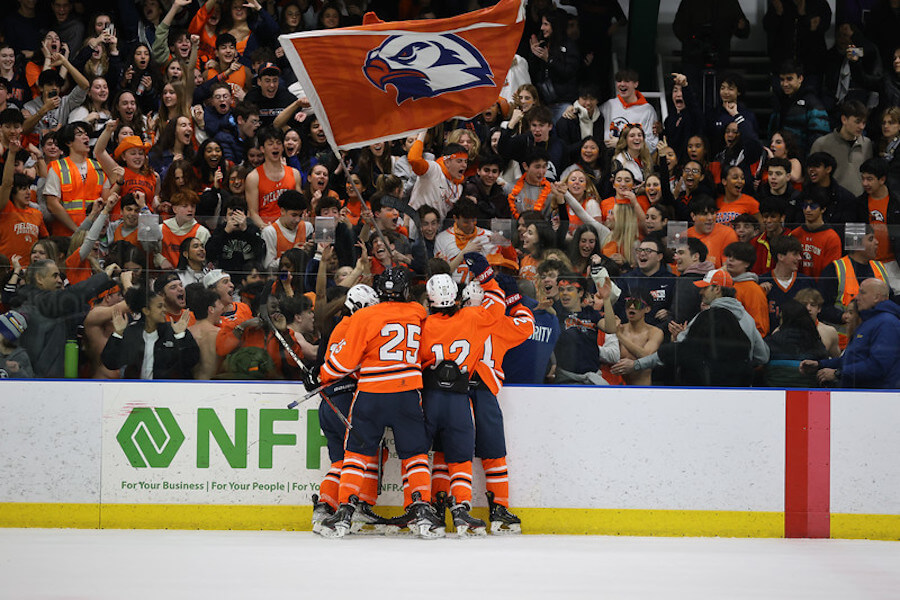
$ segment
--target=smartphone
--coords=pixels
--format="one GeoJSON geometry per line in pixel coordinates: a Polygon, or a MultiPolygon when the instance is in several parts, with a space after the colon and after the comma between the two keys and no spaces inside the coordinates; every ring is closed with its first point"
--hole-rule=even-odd
{"type": "Polygon", "coordinates": [[[57,97],[59,93],[58,90],[50,90],[52,91],[48,92],[48,97],[50,98],[57,97]]]}

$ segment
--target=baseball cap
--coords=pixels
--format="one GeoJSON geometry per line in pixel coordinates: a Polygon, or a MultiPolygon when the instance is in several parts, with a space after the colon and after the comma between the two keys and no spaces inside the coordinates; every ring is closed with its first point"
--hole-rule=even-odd
{"type": "Polygon", "coordinates": [[[270,62],[266,62],[260,67],[258,71],[259,76],[270,74],[268,75],[280,75],[281,69],[275,64],[270,62]]]}
{"type": "Polygon", "coordinates": [[[715,285],[723,287],[734,287],[734,283],[731,275],[722,269],[717,270],[712,270],[706,273],[703,280],[694,282],[694,285],[701,288],[707,287],[711,285],[715,285]]]}
{"type": "Polygon", "coordinates": [[[0,333],[8,342],[15,342],[23,333],[27,326],[27,322],[25,318],[21,313],[12,310],[0,315],[0,333]]]}
{"type": "Polygon", "coordinates": [[[176,272],[168,272],[162,274],[155,279],[153,287],[154,293],[159,294],[163,293],[166,286],[173,281],[181,281],[176,272]]]}
{"type": "Polygon", "coordinates": [[[203,279],[203,285],[207,288],[211,288],[215,286],[220,280],[231,276],[221,269],[213,269],[206,274],[203,279]]]}

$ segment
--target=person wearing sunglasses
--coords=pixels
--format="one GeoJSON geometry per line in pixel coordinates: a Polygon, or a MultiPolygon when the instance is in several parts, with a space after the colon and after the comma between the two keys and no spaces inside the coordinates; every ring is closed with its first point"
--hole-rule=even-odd
{"type": "Polygon", "coordinates": [[[804,198],[801,205],[805,221],[803,225],[792,231],[790,235],[799,239],[802,247],[802,258],[799,271],[803,274],[818,279],[823,269],[834,261],[841,258],[841,240],[839,235],[831,226],[826,224],[823,217],[826,210],[824,205],[822,193],[812,193],[804,198]]]}
{"type": "MultiPolygon", "coordinates": [[[[648,323],[647,318],[652,311],[653,303],[649,294],[642,290],[633,296],[625,298],[624,304],[625,308],[626,322],[618,325],[617,330],[621,357],[636,359],[653,354],[661,345],[664,337],[663,330],[648,323]]],[[[623,375],[626,385],[635,385],[648,386],[652,385],[650,370],[642,370],[623,375]]]]}

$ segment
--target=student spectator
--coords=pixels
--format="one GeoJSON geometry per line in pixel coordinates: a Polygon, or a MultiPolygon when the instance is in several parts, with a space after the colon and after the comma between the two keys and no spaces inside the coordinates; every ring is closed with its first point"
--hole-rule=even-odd
{"type": "MultiPolygon", "coordinates": [[[[740,100],[745,92],[745,81],[738,73],[726,72],[719,75],[719,98],[720,102],[715,109],[711,111],[707,119],[706,136],[713,141],[715,152],[720,151],[725,148],[721,145],[728,125],[733,122],[737,124],[740,132],[746,139],[751,137],[755,139],[758,126],[755,114],[740,100]],[[747,127],[740,127],[744,123],[747,127]]],[[[747,152],[752,161],[759,157],[758,153],[747,152]]]]}
{"type": "Polygon", "coordinates": [[[763,148],[767,156],[761,167],[761,179],[764,184],[767,180],[767,166],[773,158],[788,160],[787,172],[790,185],[799,191],[802,186],[804,175],[801,152],[796,136],[785,130],[778,130],[771,134],[769,145],[763,148]]]}
{"type": "Polygon", "coordinates": [[[425,205],[431,206],[437,211],[441,219],[445,218],[453,204],[461,197],[464,172],[467,165],[468,153],[460,144],[445,147],[443,155],[435,161],[423,158],[425,136],[426,132],[420,132],[408,152],[408,160],[417,178],[412,191],[412,199],[409,205],[415,209],[425,205]]]}
{"type": "Polygon", "coordinates": [[[690,215],[690,205],[694,198],[702,196],[709,197],[715,197],[714,183],[708,176],[702,163],[695,160],[688,160],[684,165],[680,179],[675,185],[677,197],[673,201],[672,207],[677,220],[688,221],[693,220],[690,215]]]}
{"type": "Polygon", "coordinates": [[[800,192],[790,185],[790,175],[791,163],[785,158],[770,158],[766,164],[767,181],[760,184],[756,194],[764,227],[766,222],[766,214],[773,216],[772,209],[777,210],[778,218],[781,224],[787,223],[789,228],[798,225],[802,220],[802,212],[800,208],[800,192]],[[764,206],[769,210],[768,214],[763,210],[764,206]]]}
{"type": "Polygon", "coordinates": [[[437,234],[434,244],[434,255],[444,259],[449,263],[454,281],[458,283],[466,282],[469,278],[468,269],[462,259],[465,254],[471,252],[477,252],[487,256],[493,254],[497,248],[491,240],[491,232],[487,230],[477,226],[478,208],[469,198],[462,198],[454,206],[452,211],[453,221],[453,226],[437,234]]]}
{"type": "Polygon", "coordinates": [[[101,197],[106,198],[111,192],[105,185],[107,179],[99,164],[89,157],[90,149],[89,124],[76,122],[65,126],[59,137],[61,146],[68,148],[68,156],[51,163],[44,192],[48,208],[55,218],[50,231],[56,235],[71,235],[86,218],[88,204],[101,197]]]}
{"type": "Polygon", "coordinates": [[[206,258],[206,251],[202,242],[198,238],[190,237],[184,239],[181,244],[179,250],[179,261],[176,267],[176,271],[185,289],[189,284],[202,282],[204,276],[210,270],[206,258]]]}
{"type": "Polygon", "coordinates": [[[195,339],[199,352],[199,359],[192,371],[194,379],[205,380],[213,379],[219,372],[221,360],[216,352],[215,343],[219,328],[218,324],[225,307],[218,294],[201,283],[193,283],[185,287],[185,293],[187,307],[195,317],[197,321],[187,329],[195,339]]]}
{"type": "Polygon", "coordinates": [[[127,313],[128,309],[123,297],[132,287],[134,272],[125,270],[121,274],[121,283],[111,279],[101,290],[98,296],[89,301],[91,307],[84,321],[84,341],[83,346],[87,360],[87,365],[83,365],[82,375],[96,379],[117,379],[121,376],[117,370],[107,369],[102,363],[101,354],[114,330],[113,321],[113,315],[127,313]]]}
{"type": "MultiPolygon", "coordinates": [[[[282,163],[283,148],[283,132],[270,126],[259,131],[257,138],[263,148],[265,156],[265,163],[248,174],[245,185],[245,192],[250,218],[261,230],[285,213],[278,201],[281,196],[289,190],[295,190],[299,195],[302,188],[302,180],[298,171],[282,163]]],[[[304,210],[309,209],[308,202],[304,210]]]]}
{"type": "MultiPolygon", "coordinates": [[[[114,119],[107,123],[94,148],[94,156],[100,164],[116,193],[123,195],[140,192],[151,206],[158,204],[160,177],[150,166],[146,155],[151,146],[137,136],[127,136],[117,144],[114,155],[115,159],[109,155],[106,148],[113,131],[118,123],[114,119]]],[[[117,204],[111,208],[111,218],[115,220],[121,216],[121,209],[117,204]]]]}
{"type": "Polygon", "coordinates": [[[285,190],[277,200],[277,205],[280,210],[280,216],[261,231],[261,236],[266,248],[266,253],[263,266],[268,269],[273,269],[277,267],[282,254],[292,248],[304,249],[312,239],[314,227],[309,220],[309,203],[303,194],[295,190],[285,190]]]}
{"type": "Polygon", "coordinates": [[[745,183],[744,170],[738,166],[732,166],[727,169],[723,180],[724,194],[717,199],[716,223],[727,225],[733,221],[738,215],[745,214],[752,216],[760,223],[759,204],[755,198],[743,192],[745,183]]]}
{"type": "Polygon", "coordinates": [[[873,156],[873,144],[864,134],[868,112],[864,105],[857,101],[847,100],[840,105],[840,128],[819,138],[812,144],[811,152],[826,152],[835,159],[836,166],[830,177],[856,197],[862,193],[859,171],[861,164],[873,156]]]}
{"type": "Polygon", "coordinates": [[[658,139],[656,129],[659,118],[655,110],[638,90],[639,78],[637,72],[629,69],[624,69],[615,74],[617,96],[604,102],[600,108],[601,114],[607,128],[604,138],[604,142],[607,148],[615,147],[624,126],[630,124],[640,124],[645,134],[645,141],[650,151],[655,152],[658,139]]]}
{"type": "MultiPolygon", "coordinates": [[[[630,295],[625,298],[624,304],[626,321],[618,325],[617,332],[621,358],[636,359],[649,355],[657,351],[664,339],[663,330],[658,327],[651,326],[646,320],[648,315],[653,312],[653,302],[648,294],[642,291],[635,295],[630,295]]],[[[651,371],[635,371],[624,375],[626,385],[651,385],[651,371]]]]}
{"type": "Polygon", "coordinates": [[[889,284],[889,275],[884,264],[876,259],[880,244],[871,225],[867,225],[865,235],[862,240],[862,249],[853,250],[824,267],[821,273],[818,287],[824,298],[822,318],[831,323],[842,323],[842,313],[859,292],[861,282],[866,279],[873,278],[889,284]]]}
{"type": "MultiPolygon", "coordinates": [[[[887,185],[890,190],[900,193],[900,94],[898,94],[898,105],[887,109],[882,116],[881,127],[882,137],[879,147],[879,155],[889,162],[887,185]]],[[[900,74],[900,52],[897,52],[894,62],[900,74]]]]}
{"type": "Polygon", "coordinates": [[[841,104],[851,101],[855,101],[867,106],[870,102],[870,90],[878,90],[883,74],[883,68],[878,48],[862,35],[857,25],[849,23],[839,23],[836,28],[834,46],[825,54],[825,72],[822,91],[822,96],[827,110],[833,115],[841,104]]]}
{"type": "Polygon", "coordinates": [[[759,223],[748,214],[744,213],[737,216],[730,224],[735,231],[739,242],[745,242],[753,244],[754,241],[759,234],[759,223]]]}
{"type": "Polygon", "coordinates": [[[704,278],[707,273],[715,268],[712,262],[707,261],[708,250],[704,243],[694,237],[689,237],[686,244],[678,246],[675,251],[675,264],[679,275],[675,281],[675,286],[672,303],[673,323],[684,325],[701,310],[699,291],[693,283],[704,278]]]}
{"type": "Polygon", "coordinates": [[[641,229],[646,219],[641,200],[647,201],[644,197],[638,198],[633,191],[633,181],[630,170],[621,169],[614,174],[613,185],[616,190],[616,194],[610,206],[609,199],[604,200],[600,205],[607,217],[607,223],[611,230],[611,234],[606,240],[602,248],[603,254],[609,257],[621,268],[626,271],[637,264],[637,257],[634,250],[637,242],[640,238],[641,229]]]}
{"type": "Polygon", "coordinates": [[[554,381],[561,384],[606,385],[610,383],[601,371],[601,366],[614,364],[619,358],[619,347],[616,335],[615,316],[609,299],[608,290],[604,301],[604,315],[597,311],[592,304],[584,304],[587,283],[585,279],[568,274],[562,274],[559,279],[559,299],[553,306],[559,321],[560,334],[555,347],[556,364],[554,381]]]}
{"type": "Polygon", "coordinates": [[[487,220],[494,218],[512,218],[507,200],[507,196],[498,180],[504,161],[499,155],[493,154],[481,158],[476,174],[467,178],[464,187],[464,195],[475,200],[478,210],[478,219],[487,220]]]}
{"type": "Polygon", "coordinates": [[[555,246],[555,235],[549,223],[542,220],[536,220],[528,223],[521,236],[522,242],[522,255],[520,262],[519,274],[522,279],[534,282],[537,275],[536,271],[537,267],[547,256],[547,251],[555,246]]]}
{"type": "Polygon", "coordinates": [[[17,346],[17,342],[27,327],[26,318],[20,313],[13,310],[0,314],[0,379],[15,378],[22,379],[35,377],[27,351],[17,346]]]}
{"type": "Polygon", "coordinates": [[[817,193],[805,198],[802,205],[805,221],[803,225],[793,230],[790,235],[800,240],[802,248],[802,258],[800,268],[800,272],[808,276],[818,279],[823,269],[829,264],[840,257],[842,245],[840,237],[831,226],[825,223],[823,216],[825,212],[823,205],[823,193],[817,193]]]}
{"type": "Polygon", "coordinates": [[[735,298],[732,278],[723,270],[709,271],[704,279],[693,284],[701,289],[702,302],[710,307],[700,312],[687,326],[673,324],[669,331],[676,336],[676,342],[662,345],[657,352],[637,360],[623,359],[612,368],[614,373],[625,374],[662,365],[677,369],[681,384],[710,386],[729,385],[749,385],[752,379],[754,366],[765,364],[769,359],[769,350],[758,333],[753,319],[735,298]]]}
{"type": "MultiPolygon", "coordinates": [[[[839,340],[839,335],[836,329],[832,326],[819,320],[819,316],[823,306],[824,300],[820,292],[815,287],[807,287],[798,291],[794,299],[806,308],[810,316],[814,320],[817,330],[830,358],[840,357],[841,351],[839,340]]],[[[855,301],[851,301],[847,311],[848,317],[847,324],[850,320],[849,316],[851,312],[858,318],[855,301]]],[[[852,335],[848,327],[848,335],[852,335]]]]}
{"type": "Polygon", "coordinates": [[[562,188],[551,183],[546,176],[550,162],[548,154],[541,150],[533,150],[521,163],[523,174],[514,184],[509,184],[507,199],[509,210],[513,218],[517,219],[523,213],[527,211],[541,212],[545,217],[550,215],[554,200],[558,203],[562,194],[562,188]]]}
{"type": "Polygon", "coordinates": [[[651,308],[646,316],[646,323],[664,330],[671,319],[675,288],[675,279],[664,263],[664,246],[656,239],[644,239],[635,250],[636,267],[623,275],[617,282],[624,292],[615,305],[620,318],[626,317],[626,298],[639,298],[651,308]]]}
{"type": "MultiPolygon", "coordinates": [[[[61,95],[66,82],[53,68],[42,71],[37,79],[37,85],[39,89],[39,96],[25,103],[22,110],[25,121],[23,127],[25,134],[33,131],[42,137],[48,133],[59,129],[70,122],[70,113],[85,101],[90,83],[69,61],[63,54],[55,53],[50,56],[51,65],[64,65],[77,85],[66,96],[61,95]]],[[[87,131],[93,131],[92,127],[87,131]]]]}
{"type": "Polygon", "coordinates": [[[733,102],[725,102],[725,112],[734,119],[726,124],[720,137],[722,149],[715,157],[714,163],[718,164],[719,173],[733,167],[738,167],[742,169],[746,180],[752,179],[763,153],[763,149],[755,130],[743,116],[737,112],[737,105],[733,102]]]}
{"type": "Polygon", "coordinates": [[[811,89],[804,87],[804,68],[790,61],[782,64],[778,71],[780,89],[775,91],[776,107],[770,118],[768,130],[770,136],[777,130],[785,130],[796,136],[803,153],[807,153],[814,140],[829,132],[828,116],[822,103],[811,89]]]}
{"type": "MultiPolygon", "coordinates": [[[[15,172],[15,159],[9,159],[4,163],[0,185],[0,253],[10,258],[18,256],[21,265],[26,268],[30,262],[30,251],[33,244],[40,238],[47,237],[49,234],[44,224],[43,216],[40,211],[29,204],[31,182],[27,176],[15,172]]],[[[19,139],[11,139],[9,143],[9,151],[14,156],[20,149],[19,139]]]]}
{"type": "Polygon", "coordinates": [[[679,156],[686,153],[688,139],[703,132],[704,120],[702,109],[694,93],[694,87],[690,87],[687,77],[680,73],[671,73],[672,83],[670,98],[671,102],[671,108],[664,124],[665,139],[667,143],[679,156]]]}
{"type": "Polygon", "coordinates": [[[818,89],[824,72],[824,62],[826,50],[825,34],[830,30],[832,11],[827,0],[770,0],[762,22],[767,35],[767,53],[771,60],[773,72],[787,61],[794,61],[804,66],[810,83],[814,89],[818,89]]]}
{"type": "Polygon", "coordinates": [[[507,127],[501,126],[501,133],[498,145],[498,153],[506,159],[515,161],[519,163],[525,162],[530,156],[537,152],[546,152],[548,179],[556,180],[566,164],[566,151],[565,144],[552,132],[553,126],[552,113],[547,107],[535,106],[526,113],[522,113],[519,109],[514,109],[511,118],[507,127]],[[514,134],[516,126],[523,119],[529,131],[519,134],[514,134]]]}
{"type": "Polygon", "coordinates": [[[155,263],[158,267],[168,270],[174,269],[179,260],[179,249],[182,241],[188,237],[196,237],[205,245],[210,236],[210,232],[194,218],[196,208],[199,198],[192,190],[187,189],[176,192],[171,199],[174,216],[162,222],[162,239],[160,253],[155,256],[155,263]]]}
{"type": "Polygon", "coordinates": [[[873,227],[878,244],[878,252],[876,259],[883,263],[889,275],[891,287],[898,291],[900,283],[900,266],[897,262],[897,257],[900,257],[900,196],[886,186],[889,165],[883,158],[874,158],[863,163],[859,169],[864,192],[856,201],[868,208],[869,224],[873,227]]]}
{"type": "Polygon", "coordinates": [[[900,306],[888,299],[889,289],[885,282],[874,279],[867,279],[860,284],[857,302],[862,323],[856,331],[845,352],[841,357],[819,361],[805,360],[799,365],[802,372],[815,372],[820,383],[837,382],[840,387],[859,388],[880,388],[895,389],[900,387],[900,346],[896,342],[900,337],[900,306]]]}
{"type": "Polygon", "coordinates": [[[642,189],[645,178],[652,172],[651,152],[645,141],[645,135],[641,125],[637,124],[629,124],[622,126],[618,140],[613,151],[614,153],[611,169],[614,173],[622,168],[628,169],[633,174],[635,187],[642,189]]]}
{"type": "Polygon", "coordinates": [[[724,248],[724,268],[732,278],[734,282],[735,296],[754,320],[757,329],[762,337],[766,336],[770,330],[769,317],[769,309],[766,296],[759,284],[759,279],[757,275],[748,270],[755,261],[756,255],[755,251],[751,244],[744,242],[733,242],[724,248]]]}
{"type": "Polygon", "coordinates": [[[764,384],[771,387],[818,387],[814,375],[800,372],[799,367],[803,360],[822,360],[829,357],[815,324],[804,306],[794,300],[788,300],[781,306],[780,317],[772,334],[764,340],[770,351],[770,361],[764,368],[764,384]]]}
{"type": "Polygon", "coordinates": [[[798,272],[802,256],[802,248],[798,239],[791,236],[780,236],[773,241],[770,246],[773,264],[770,272],[759,277],[759,283],[768,300],[769,327],[772,331],[780,321],[780,308],[784,303],[793,298],[801,291],[815,286],[814,280],[798,272]]]}
{"type": "Polygon", "coordinates": [[[22,53],[26,59],[31,59],[35,53],[40,52],[41,30],[46,26],[43,17],[38,15],[37,2],[30,0],[17,0],[18,9],[6,15],[2,22],[3,36],[5,41],[11,45],[16,51],[22,53]]]}
{"type": "Polygon", "coordinates": [[[541,13],[540,34],[530,36],[530,52],[527,56],[531,80],[537,87],[543,101],[553,112],[552,123],[559,119],[568,105],[576,98],[578,87],[577,76],[581,58],[577,45],[567,35],[567,19],[565,11],[558,8],[551,8],[541,13]]]}
{"type": "Polygon", "coordinates": [[[729,244],[738,240],[733,228],[716,222],[717,205],[709,196],[697,196],[690,203],[690,216],[694,225],[688,229],[688,236],[699,239],[708,248],[708,259],[717,268],[723,264],[723,250],[729,244]]]}
{"type": "Polygon", "coordinates": [[[567,108],[554,127],[556,134],[566,146],[567,156],[577,155],[582,141],[586,138],[602,139],[605,132],[605,124],[599,109],[599,103],[600,95],[597,87],[591,84],[586,84],[579,88],[577,98],[573,104],[567,108]]]}
{"type": "Polygon", "coordinates": [[[809,185],[805,188],[808,197],[817,197],[825,210],[823,218],[826,223],[837,225],[850,222],[863,222],[867,221],[866,207],[858,205],[855,196],[836,181],[832,176],[838,165],[833,156],[825,152],[817,152],[809,155],[807,162],[807,170],[809,185]]]}
{"type": "Polygon", "coordinates": [[[148,296],[144,290],[135,288],[126,296],[130,311],[141,313],[141,318],[129,325],[127,315],[120,312],[115,313],[113,317],[114,330],[102,352],[101,359],[107,369],[122,370],[124,379],[192,379],[192,367],[199,361],[199,349],[191,333],[187,330],[190,311],[185,311],[180,319],[172,324],[168,322],[163,296],[159,291],[148,296]]]}

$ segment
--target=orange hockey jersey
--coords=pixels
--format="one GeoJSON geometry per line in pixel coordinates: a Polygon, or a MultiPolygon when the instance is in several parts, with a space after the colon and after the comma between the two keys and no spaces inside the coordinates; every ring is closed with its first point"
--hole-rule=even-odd
{"type": "Polygon", "coordinates": [[[505,308],[503,294],[495,280],[491,279],[482,285],[485,291],[484,300],[480,306],[464,307],[451,316],[439,313],[429,315],[424,324],[421,339],[422,346],[421,353],[422,370],[446,360],[454,360],[464,373],[470,374],[474,372],[477,363],[481,357],[486,338],[491,334],[491,330],[504,315],[505,308]]]}
{"type": "Polygon", "coordinates": [[[506,316],[496,323],[485,340],[482,355],[476,366],[476,372],[494,395],[498,395],[504,380],[504,374],[502,368],[502,362],[507,351],[521,344],[533,335],[535,322],[532,312],[526,306],[519,304],[510,316],[506,316]]]}
{"type": "Polygon", "coordinates": [[[350,374],[355,368],[360,367],[358,389],[365,392],[390,393],[420,389],[422,384],[419,349],[423,323],[427,315],[425,308],[418,302],[385,302],[358,310],[350,319],[343,339],[330,347],[327,360],[320,369],[320,378],[324,384],[350,374]]]}

